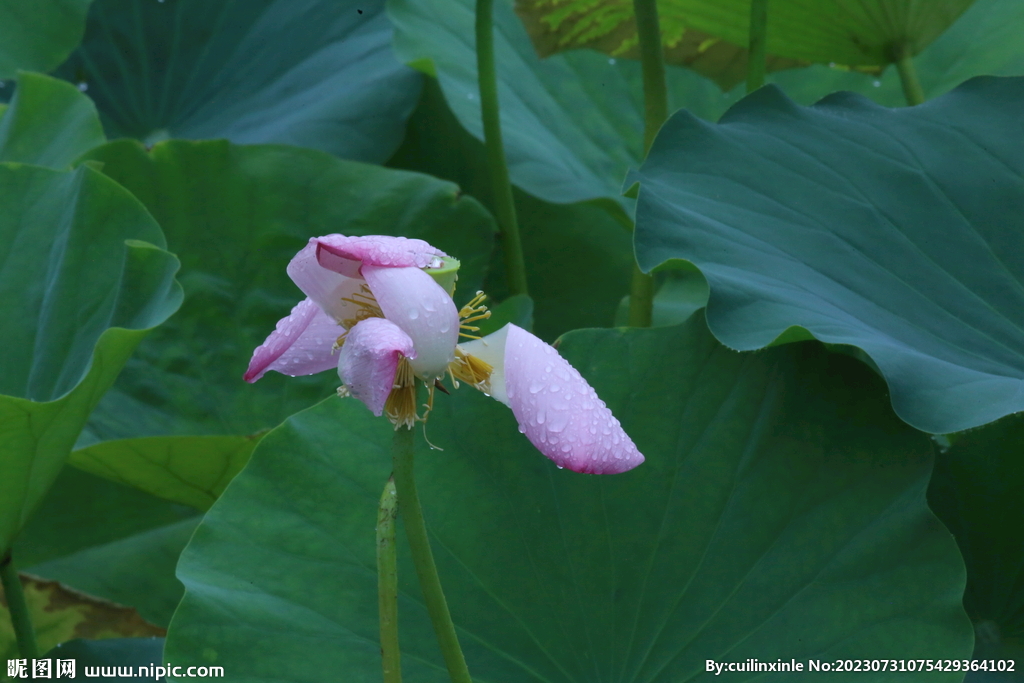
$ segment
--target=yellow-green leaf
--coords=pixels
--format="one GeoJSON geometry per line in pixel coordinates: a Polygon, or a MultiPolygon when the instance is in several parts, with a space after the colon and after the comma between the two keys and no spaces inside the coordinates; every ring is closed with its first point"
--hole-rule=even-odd
{"type": "MultiPolygon", "coordinates": [[[[145,621],[135,609],[90,596],[71,589],[55,581],[48,581],[26,574],[20,574],[22,584],[40,651],[47,651],[59,643],[76,638],[100,639],[108,638],[164,636],[165,630],[145,621]]],[[[0,605],[4,608],[0,613],[0,659],[18,657],[13,628],[6,610],[7,604],[0,588],[0,605]]]]}
{"type": "MultiPolygon", "coordinates": [[[[894,62],[900,49],[916,55],[956,20],[975,0],[776,0],[770,3],[767,42],[769,71],[813,63],[835,64],[875,72],[894,62]]],[[[657,2],[667,63],[687,66],[715,80],[723,89],[729,89],[745,77],[750,0],[661,0],[657,2]]],[[[637,58],[637,37],[631,0],[517,0],[516,7],[541,57],[572,48],[594,48],[615,57],[637,58]]]]}

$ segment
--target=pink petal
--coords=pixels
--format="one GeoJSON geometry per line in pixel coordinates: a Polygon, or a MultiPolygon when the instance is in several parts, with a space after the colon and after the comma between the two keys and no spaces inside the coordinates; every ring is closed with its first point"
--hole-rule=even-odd
{"type": "Polygon", "coordinates": [[[317,238],[312,238],[309,242],[288,264],[287,273],[299,288],[322,309],[337,321],[354,317],[356,306],[342,300],[353,296],[365,282],[359,277],[347,277],[320,266],[316,258],[317,238]]]}
{"type": "Polygon", "coordinates": [[[288,316],[279,320],[274,331],[270,334],[263,344],[256,348],[244,377],[245,381],[252,383],[260,379],[267,371],[272,370],[291,376],[314,374],[335,367],[338,359],[331,352],[337,338],[345,330],[308,298],[297,304],[288,316]]]}
{"type": "Polygon", "coordinates": [[[505,345],[505,387],[510,405],[522,431],[536,448],[558,465],[581,473],[612,474],[628,471],[642,463],[644,458],[608,408],[582,376],[550,346],[530,333],[510,324],[505,345]]]}
{"type": "Polygon", "coordinates": [[[402,356],[411,359],[417,357],[412,339],[397,326],[383,318],[369,318],[358,323],[349,331],[343,346],[339,352],[338,369],[339,376],[352,396],[363,402],[376,416],[381,416],[387,399],[393,387],[398,364],[402,356]]]}
{"type": "Polygon", "coordinates": [[[431,380],[444,374],[449,364],[454,358],[454,350],[458,340],[459,324],[458,312],[450,295],[427,274],[417,267],[381,267],[364,264],[362,272],[381,310],[387,319],[402,329],[414,342],[417,356],[411,363],[414,373],[422,379],[431,380]]]}
{"type": "Polygon", "coordinates": [[[423,240],[389,236],[362,236],[350,237],[334,234],[314,239],[317,243],[316,257],[322,267],[349,277],[359,277],[361,266],[404,267],[426,268],[435,263],[437,258],[447,256],[444,252],[436,249],[423,240]]]}

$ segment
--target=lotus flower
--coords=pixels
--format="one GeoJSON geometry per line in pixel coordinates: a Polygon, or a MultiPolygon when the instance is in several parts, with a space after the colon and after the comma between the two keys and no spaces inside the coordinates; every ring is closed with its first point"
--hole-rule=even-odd
{"type": "Polygon", "coordinates": [[[462,380],[509,406],[528,440],[559,466],[586,473],[620,473],[639,465],[644,459],[614,416],[579,373],[550,346],[512,323],[482,339],[475,337],[473,322],[489,316],[481,293],[459,312],[445,286],[453,287],[457,261],[421,240],[382,236],[358,237],[331,235],[312,239],[288,265],[288,274],[307,296],[278,325],[264,343],[256,349],[243,379],[253,383],[270,369],[291,376],[312,374],[336,367],[343,385],[338,394],[354,396],[376,415],[386,414],[397,428],[427,419],[417,411],[416,380],[423,382],[431,393],[426,413],[433,401],[433,391],[447,373],[456,385],[462,380]],[[473,339],[459,346],[459,334],[473,339]]]}

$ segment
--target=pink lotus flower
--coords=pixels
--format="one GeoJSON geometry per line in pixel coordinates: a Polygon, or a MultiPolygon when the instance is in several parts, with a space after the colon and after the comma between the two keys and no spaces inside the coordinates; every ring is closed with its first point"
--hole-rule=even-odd
{"type": "Polygon", "coordinates": [[[253,383],[270,369],[291,376],[312,374],[336,367],[343,384],[338,394],[355,396],[376,415],[386,414],[395,425],[410,427],[427,417],[417,412],[416,379],[428,386],[432,406],[433,390],[445,374],[474,386],[510,407],[527,439],[558,465],[575,471],[601,474],[626,472],[645,460],[588,383],[551,346],[511,323],[483,340],[472,336],[472,322],[489,316],[481,294],[458,312],[449,293],[435,278],[453,283],[457,261],[420,240],[384,236],[358,237],[331,235],[312,239],[288,265],[288,274],[306,296],[255,351],[243,379],[253,383]],[[460,330],[474,340],[458,346],[460,330]]]}

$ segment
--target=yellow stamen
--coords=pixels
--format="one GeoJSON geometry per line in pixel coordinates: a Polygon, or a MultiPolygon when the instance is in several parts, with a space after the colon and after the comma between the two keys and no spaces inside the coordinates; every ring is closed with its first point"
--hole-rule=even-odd
{"type": "MultiPolygon", "coordinates": [[[[359,322],[366,319],[374,317],[385,317],[367,284],[360,285],[360,291],[355,293],[350,297],[342,297],[341,301],[352,304],[357,308],[354,317],[345,319],[341,321],[341,325],[348,330],[355,326],[359,322]]],[[[340,348],[341,343],[335,345],[340,348]]]]}
{"type": "Polygon", "coordinates": [[[411,429],[416,422],[421,420],[417,413],[415,378],[411,366],[406,358],[402,357],[397,368],[394,386],[385,403],[385,413],[396,429],[403,426],[411,429]]]}
{"type": "Polygon", "coordinates": [[[336,340],[332,347],[331,354],[335,353],[344,345],[348,332],[360,321],[374,317],[385,317],[367,284],[362,284],[358,292],[354,293],[351,297],[342,297],[341,301],[352,304],[357,307],[354,317],[341,320],[340,324],[346,329],[336,340]]]}
{"type": "Polygon", "coordinates": [[[455,360],[449,364],[448,369],[456,385],[459,379],[488,394],[490,387],[489,380],[494,367],[474,356],[465,353],[457,347],[455,353],[455,360]]]}
{"type": "Polygon", "coordinates": [[[483,303],[487,297],[482,291],[478,291],[472,300],[469,302],[459,311],[460,323],[460,336],[472,339],[479,339],[482,337],[461,331],[466,330],[469,332],[479,332],[480,328],[469,324],[473,322],[491,317],[491,313],[483,303]]]}

